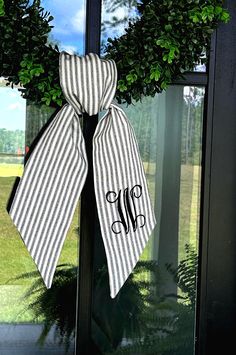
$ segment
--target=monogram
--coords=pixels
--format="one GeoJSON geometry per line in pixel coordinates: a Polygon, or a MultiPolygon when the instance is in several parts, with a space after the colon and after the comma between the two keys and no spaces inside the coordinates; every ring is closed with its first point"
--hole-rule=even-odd
{"type": "Polygon", "coordinates": [[[114,191],[108,191],[106,194],[106,198],[107,202],[112,203],[110,204],[116,203],[120,219],[112,223],[111,227],[112,231],[116,234],[120,234],[123,229],[127,235],[132,227],[134,233],[138,227],[140,228],[144,227],[146,220],[145,216],[142,214],[137,214],[135,203],[135,199],[141,198],[142,192],[142,185],[135,185],[132,189],[126,188],[121,190],[117,193],[114,191]],[[140,219],[140,225],[137,224],[140,219]]]}

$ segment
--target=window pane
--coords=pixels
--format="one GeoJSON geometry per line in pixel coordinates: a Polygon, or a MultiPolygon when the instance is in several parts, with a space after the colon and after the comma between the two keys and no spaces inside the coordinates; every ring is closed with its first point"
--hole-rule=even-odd
{"type": "Polygon", "coordinates": [[[84,45],[85,23],[85,0],[79,0],[78,1],[72,0],[66,0],[66,7],[64,1],[54,0],[42,0],[41,3],[44,8],[51,13],[54,18],[51,23],[52,26],[54,26],[49,36],[49,42],[56,43],[60,50],[64,50],[71,54],[76,53],[82,55],[84,52],[84,45]]]}
{"type": "Polygon", "coordinates": [[[98,270],[95,281],[93,316],[93,339],[104,354],[157,354],[168,355],[173,354],[190,355],[194,353],[195,302],[196,298],[196,275],[198,260],[199,219],[201,175],[201,150],[204,89],[199,87],[179,86],[171,86],[167,91],[157,95],[153,98],[149,97],[144,98],[142,103],[123,107],[135,130],[145,170],[151,197],[158,223],[150,240],[133,272],[114,300],[110,299],[108,281],[104,275],[106,268],[104,252],[101,247],[98,257],[96,247],[95,264],[98,270]]]}
{"type": "Polygon", "coordinates": [[[201,64],[197,65],[196,65],[194,69],[194,72],[206,72],[206,65],[204,64],[199,65],[201,64]]]}
{"type": "MultiPolygon", "coordinates": [[[[142,102],[123,107],[135,131],[157,220],[157,224],[148,244],[134,270],[114,300],[111,300],[105,254],[101,236],[98,230],[95,240],[95,269],[93,301],[92,333],[93,339],[102,354],[117,354],[194,355],[194,343],[196,288],[196,275],[198,263],[199,219],[200,202],[202,135],[204,88],[172,85],[166,91],[153,97],[144,97],[142,102]]],[[[113,38],[122,35],[130,20],[138,16],[136,9],[137,1],[122,2],[108,2],[104,0],[102,22],[102,54],[109,36],[113,38]]],[[[197,67],[196,71],[206,69],[197,67]]]]}
{"type": "MultiPolygon", "coordinates": [[[[79,214],[80,204],[77,206],[71,226],[66,238],[58,263],[57,271],[54,277],[52,288],[47,290],[34,263],[19,234],[12,222],[6,210],[6,205],[16,178],[22,175],[25,152],[29,150],[35,138],[55,111],[55,109],[44,105],[37,105],[33,102],[22,98],[17,88],[13,89],[6,87],[3,77],[0,82],[0,353],[13,355],[52,354],[74,354],[74,338],[76,310],[77,274],[79,240],[79,214]],[[35,281],[39,281],[40,291],[34,294],[29,288],[36,286],[35,281]],[[36,276],[14,279],[22,274],[35,272],[36,276]],[[39,302],[37,307],[29,308],[36,298],[39,302]],[[29,298],[24,294],[29,290],[29,298]],[[61,266],[59,264],[71,264],[61,266]]],[[[66,8],[64,2],[55,0],[51,1],[45,0],[40,4],[54,16],[52,31],[49,36],[49,42],[57,43],[60,50],[65,50],[70,53],[74,52],[82,55],[84,51],[84,30],[85,24],[84,1],[67,1],[66,8]]]]}
{"type": "MultiPolygon", "coordinates": [[[[126,1],[122,0],[114,1],[102,0],[102,12],[101,35],[101,54],[105,54],[105,47],[107,44],[107,38],[117,38],[124,34],[125,30],[128,26],[129,21],[135,21],[139,16],[137,9],[138,0],[134,0],[126,1]]],[[[206,72],[206,64],[199,64],[194,66],[194,72],[206,72]]],[[[204,52],[202,58],[206,59],[206,55],[204,52]]]]}

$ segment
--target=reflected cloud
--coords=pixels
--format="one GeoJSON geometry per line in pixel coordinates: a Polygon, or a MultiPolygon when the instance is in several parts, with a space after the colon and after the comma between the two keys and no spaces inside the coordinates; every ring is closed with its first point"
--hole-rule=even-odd
{"type": "Polygon", "coordinates": [[[85,32],[85,9],[83,5],[76,13],[74,17],[71,19],[71,23],[73,28],[76,32],[83,33],[85,32]]]}
{"type": "Polygon", "coordinates": [[[17,98],[19,96],[18,93],[17,93],[12,90],[12,91],[9,92],[9,96],[13,98],[17,98]]]}
{"type": "Polygon", "coordinates": [[[103,7],[102,18],[103,31],[102,36],[105,41],[109,37],[113,38],[121,36],[124,32],[124,31],[127,26],[129,21],[138,17],[138,15],[136,7],[132,6],[130,7],[128,3],[115,9],[114,11],[110,9],[110,6],[108,2],[108,5],[103,7]]]}
{"type": "Polygon", "coordinates": [[[61,48],[63,50],[70,54],[74,54],[77,53],[77,48],[76,46],[68,45],[62,45],[61,48]]]}
{"type": "Polygon", "coordinates": [[[23,103],[19,102],[17,102],[10,104],[7,108],[7,109],[12,111],[13,110],[21,110],[21,111],[25,109],[25,105],[23,103]]]}
{"type": "Polygon", "coordinates": [[[52,32],[55,34],[62,35],[69,35],[71,34],[71,30],[66,28],[59,27],[55,27],[52,32]]]}
{"type": "Polygon", "coordinates": [[[43,7],[46,11],[49,11],[54,18],[51,24],[53,27],[50,33],[50,38],[53,38],[55,43],[57,43],[60,50],[65,49],[69,47],[70,52],[75,52],[74,46],[76,48],[76,52],[83,53],[84,51],[84,43],[83,39],[85,32],[85,0],[79,0],[76,1],[72,0],[67,0],[66,3],[61,0],[42,0],[41,3],[43,7]]]}

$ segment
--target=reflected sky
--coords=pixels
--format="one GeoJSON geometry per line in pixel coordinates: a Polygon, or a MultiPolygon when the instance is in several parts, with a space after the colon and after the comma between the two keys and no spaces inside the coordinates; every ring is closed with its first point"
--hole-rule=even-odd
{"type": "Polygon", "coordinates": [[[25,125],[26,105],[26,100],[22,98],[20,93],[17,88],[13,89],[9,87],[0,87],[0,128],[4,128],[10,130],[15,130],[19,129],[21,130],[25,130],[25,125]]]}
{"type": "Polygon", "coordinates": [[[138,14],[137,10],[135,6],[131,6],[127,1],[127,3],[113,9],[112,8],[111,4],[108,2],[104,2],[102,9],[102,38],[106,40],[108,37],[112,38],[121,36],[124,32],[126,30],[124,29],[128,27],[128,22],[137,18],[138,14]]]}
{"type": "Polygon", "coordinates": [[[82,55],[84,52],[84,44],[85,22],[85,0],[42,0],[41,3],[42,7],[52,15],[55,19],[50,23],[53,27],[49,37],[50,41],[58,44],[60,50],[64,50],[71,54],[74,53],[82,55]]]}
{"type": "MultiPolygon", "coordinates": [[[[41,3],[42,7],[52,15],[55,19],[50,23],[53,27],[48,40],[57,44],[60,50],[64,50],[71,54],[75,53],[83,56],[84,50],[85,17],[85,0],[42,0],[41,3]]],[[[14,130],[18,129],[25,130],[25,120],[26,100],[22,98],[20,93],[17,88],[12,89],[9,87],[5,87],[2,79],[0,77],[0,128],[5,128],[9,130],[14,130]]]]}

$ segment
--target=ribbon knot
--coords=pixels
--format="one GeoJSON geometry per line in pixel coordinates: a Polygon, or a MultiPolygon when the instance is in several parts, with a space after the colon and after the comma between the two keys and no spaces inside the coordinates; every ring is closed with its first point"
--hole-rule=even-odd
{"type": "Polygon", "coordinates": [[[89,53],[88,55],[81,57],[74,55],[72,55],[62,52],[59,59],[60,73],[60,82],[62,90],[67,101],[78,113],[82,113],[86,112],[90,116],[98,114],[98,112],[109,108],[116,92],[117,78],[117,71],[116,66],[113,60],[101,60],[97,54],[93,53],[89,53]]]}
{"type": "Polygon", "coordinates": [[[98,55],[91,53],[82,57],[61,52],[59,62],[60,84],[67,102],[57,114],[45,131],[31,154],[25,166],[23,175],[17,188],[9,213],[38,269],[47,288],[51,286],[56,267],[80,194],[85,182],[88,166],[83,135],[80,125],[79,116],[85,112],[91,116],[104,109],[108,110],[98,123],[93,139],[93,161],[94,185],[99,221],[107,259],[111,297],[114,298],[132,271],[140,256],[156,223],[155,217],[148,191],[145,175],[134,132],[123,110],[112,101],[115,95],[117,80],[117,70],[114,60],[101,60],[98,55]]]}

